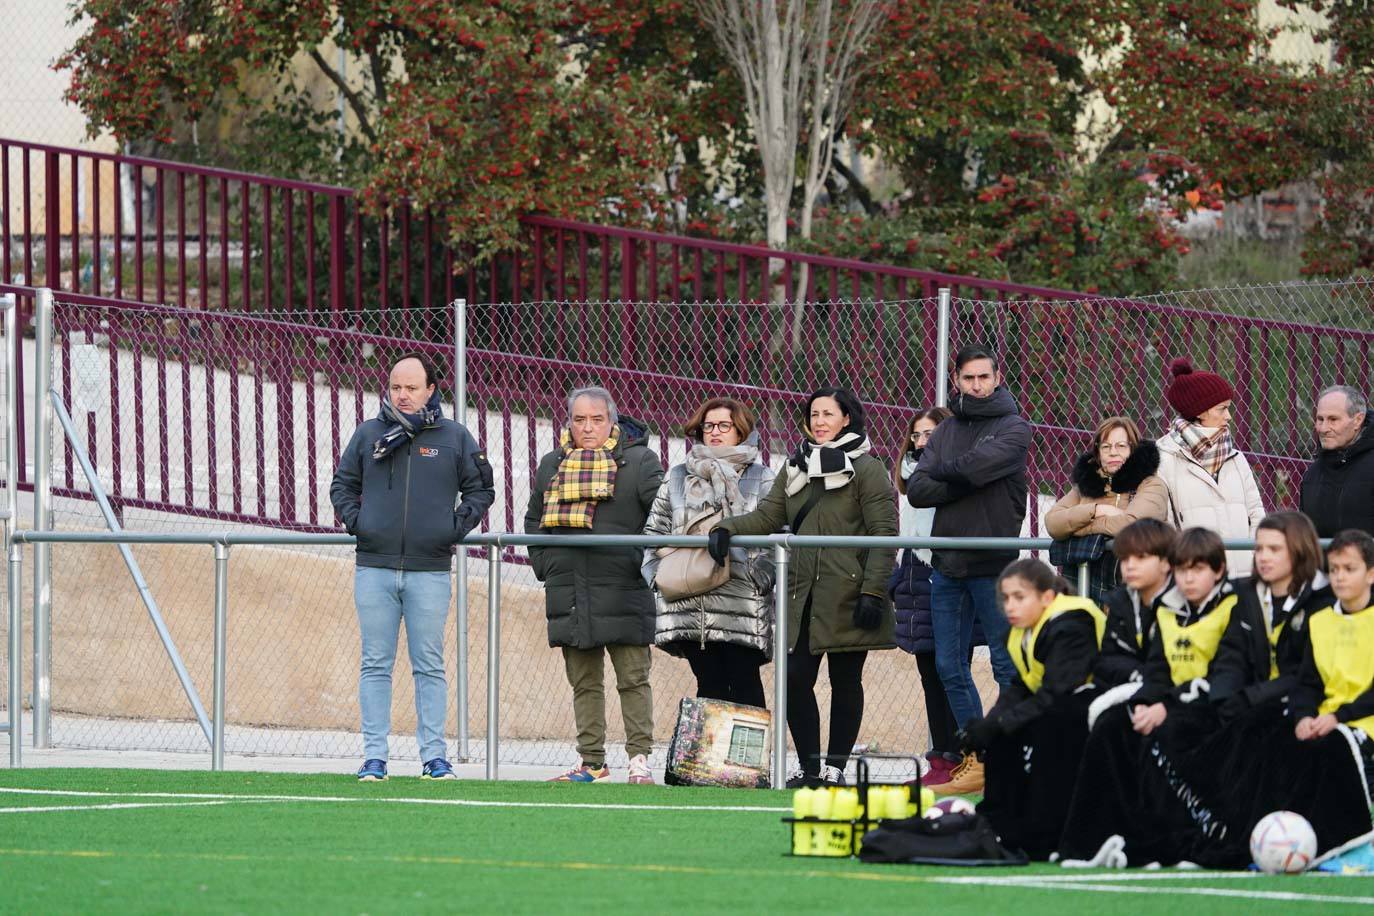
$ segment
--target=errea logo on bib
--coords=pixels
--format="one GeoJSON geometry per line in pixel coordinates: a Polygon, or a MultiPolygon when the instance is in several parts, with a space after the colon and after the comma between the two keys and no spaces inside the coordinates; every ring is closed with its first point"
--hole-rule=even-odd
{"type": "Polygon", "coordinates": [[[419,453],[420,457],[431,458],[439,456],[439,449],[431,447],[427,447],[421,446],[419,449],[419,453]]]}

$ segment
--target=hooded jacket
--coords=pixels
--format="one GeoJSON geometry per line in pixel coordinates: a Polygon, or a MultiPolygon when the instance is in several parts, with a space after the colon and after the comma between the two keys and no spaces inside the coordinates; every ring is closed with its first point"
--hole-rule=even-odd
{"type": "MultiPolygon", "coordinates": [[[[936,507],[932,532],[933,537],[1014,537],[1019,535],[1028,507],[1027,455],[1031,437],[1030,424],[1020,416],[1017,402],[1008,390],[1000,386],[987,399],[955,394],[949,404],[954,416],[937,426],[907,486],[907,499],[916,508],[936,507]]],[[[931,565],[943,575],[953,578],[994,576],[1018,555],[1014,552],[934,550],[931,565]]]]}
{"type": "Polygon", "coordinates": [[[1259,675],[1241,660],[1249,656],[1244,644],[1246,631],[1238,625],[1241,621],[1258,621],[1260,613],[1252,590],[1237,589],[1232,581],[1223,579],[1200,606],[1194,607],[1185,598],[1176,583],[1155,599],[1156,622],[1151,633],[1141,688],[1131,700],[1131,705],[1170,702],[1221,701],[1255,683],[1259,675]],[[1171,645],[1163,623],[1166,615],[1173,620],[1177,634],[1171,645]],[[1199,673],[1193,678],[1179,675],[1188,668],[1196,668],[1199,673]],[[1213,625],[1189,630],[1205,621],[1213,625]]]}
{"type": "MultiPolygon", "coordinates": [[[[1159,476],[1167,486],[1170,497],[1172,522],[1180,529],[1199,527],[1210,529],[1224,539],[1251,539],[1266,510],[1251,467],[1245,454],[1238,450],[1225,463],[1216,479],[1170,436],[1166,435],[1155,442],[1160,452],[1159,476]]],[[[1253,556],[1250,550],[1227,551],[1227,576],[1239,578],[1248,576],[1252,570],[1253,556]]]]}
{"type": "Polygon", "coordinates": [[[1094,665],[1094,682],[1103,689],[1142,679],[1144,666],[1152,639],[1158,605],[1161,598],[1173,586],[1170,581],[1151,603],[1143,604],[1137,591],[1123,584],[1106,595],[1105,605],[1106,623],[1099,654],[1094,665]]]}
{"type": "MultiPolygon", "coordinates": [[[[546,613],[550,646],[588,649],[606,645],[649,645],[653,643],[655,610],[653,594],[640,575],[641,547],[530,547],[529,553],[536,578],[545,584],[546,613]]],[[[618,418],[621,435],[612,453],[617,469],[612,498],[597,503],[591,528],[541,528],[545,495],[564,457],[558,448],[544,455],[538,467],[524,522],[525,533],[592,534],[641,534],[665,472],[658,457],[647,447],[646,424],[623,415],[618,418]]]]}
{"type": "MultiPolygon", "coordinates": [[[[680,643],[729,643],[759,650],[762,657],[771,655],[773,563],[769,549],[731,548],[730,580],[705,594],[668,603],[655,589],[657,608],[655,643],[671,654],[680,654],[680,643]]],[[[644,534],[684,534],[689,523],[686,494],[688,470],[686,463],[673,466],[660,486],[644,529],[644,534]]],[[[752,511],[772,485],[775,474],[765,465],[757,461],[744,470],[738,479],[743,511],[752,511]]],[[[656,548],[644,550],[641,569],[645,582],[652,588],[661,559],[656,548]]],[[[750,434],[749,444],[757,445],[757,430],[750,434]]]]}
{"type": "Polygon", "coordinates": [[[484,452],[464,426],[442,416],[380,460],[373,457],[373,446],[394,424],[380,416],[359,425],[341,455],[330,488],[331,501],[346,530],[357,538],[356,561],[358,566],[420,571],[446,571],[451,567],[452,548],[480,522],[495,498],[493,472],[484,452]]]}
{"type": "Polygon", "coordinates": [[[1273,603],[1267,585],[1256,577],[1233,583],[1241,599],[1229,625],[1236,631],[1223,638],[1214,667],[1216,674],[1210,678],[1213,695],[1224,697],[1239,692],[1244,694],[1246,705],[1256,706],[1286,697],[1297,683],[1306,641],[1306,623],[1311,614],[1331,606],[1335,599],[1325,574],[1319,570],[1314,579],[1288,600],[1277,602],[1273,610],[1277,639],[1270,643],[1270,629],[1264,620],[1266,604],[1273,603]]]}
{"type": "Polygon", "coordinates": [[[1302,480],[1300,504],[1301,510],[1311,518],[1321,538],[1333,537],[1342,530],[1352,528],[1374,533],[1374,410],[1366,413],[1361,431],[1354,442],[1342,449],[1322,450],[1307,469],[1302,480]]]}
{"type": "Polygon", "coordinates": [[[1079,457],[1072,472],[1073,487],[1045,514],[1045,525],[1050,537],[1061,540],[1077,536],[1100,534],[1113,537],[1124,527],[1143,518],[1169,520],[1169,498],[1166,484],[1156,474],[1160,461],[1158,447],[1152,442],[1140,442],[1114,476],[1102,476],[1096,452],[1089,452],[1079,457]],[[1111,505],[1124,510],[1122,515],[1096,516],[1096,507],[1101,504],[1111,505]]]}

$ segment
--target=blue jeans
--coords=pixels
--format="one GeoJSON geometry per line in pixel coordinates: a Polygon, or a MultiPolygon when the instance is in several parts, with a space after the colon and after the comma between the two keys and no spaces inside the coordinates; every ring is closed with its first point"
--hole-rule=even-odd
{"type": "Polygon", "coordinates": [[[355,573],[355,597],[362,642],[359,694],[365,759],[388,759],[388,738],[390,730],[392,699],[392,671],[397,650],[400,623],[404,619],[415,690],[417,733],[421,762],[447,756],[444,735],[447,696],[443,654],[444,632],[451,593],[451,580],[448,571],[407,571],[385,568],[357,567],[355,573]]]}
{"type": "Polygon", "coordinates": [[[989,645],[994,676],[999,686],[1004,688],[1016,683],[1017,673],[1006,647],[1009,625],[996,600],[996,577],[949,578],[934,570],[931,577],[931,608],[937,670],[957,725],[961,728],[970,720],[982,715],[981,701],[972,677],[969,656],[975,616],[989,645]]]}

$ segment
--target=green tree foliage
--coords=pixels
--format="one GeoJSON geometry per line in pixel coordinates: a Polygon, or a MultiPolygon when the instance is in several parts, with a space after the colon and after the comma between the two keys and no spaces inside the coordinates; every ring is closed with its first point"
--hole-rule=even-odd
{"type": "MultiPolygon", "coordinates": [[[[1171,286],[1187,244],[1177,228],[1190,213],[1293,180],[1316,180],[1324,197],[1320,222],[1305,238],[1305,272],[1341,276],[1374,268],[1374,21],[1364,0],[1282,0],[1284,6],[1326,17],[1312,38],[1332,43],[1331,61],[1301,66],[1276,62],[1269,50],[1279,32],[1260,26],[1257,0],[904,0],[895,4],[872,49],[877,68],[860,86],[856,111],[840,130],[895,174],[885,189],[835,181],[809,247],[830,253],[1077,289],[1133,294],[1171,286]]],[[[72,12],[85,31],[57,66],[71,71],[70,96],[85,111],[93,131],[110,130],[126,142],[185,140],[186,124],[237,111],[251,140],[226,151],[220,163],[361,184],[376,210],[402,195],[442,211],[450,236],[488,252],[515,242],[519,214],[534,211],[754,241],[762,236],[758,157],[747,139],[739,84],[685,1],[665,0],[74,0],[72,12]],[[327,40],[346,49],[368,76],[348,81],[348,106],[358,130],[341,153],[330,106],[297,85],[302,72],[331,76],[327,40]]]]}

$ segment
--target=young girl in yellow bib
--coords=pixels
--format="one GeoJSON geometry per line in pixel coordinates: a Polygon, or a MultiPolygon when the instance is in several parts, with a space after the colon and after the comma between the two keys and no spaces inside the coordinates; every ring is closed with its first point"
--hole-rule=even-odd
{"type": "Polygon", "coordinates": [[[1017,682],[1005,689],[986,717],[967,722],[961,736],[966,750],[983,752],[986,781],[985,795],[977,810],[989,819],[1007,848],[1021,848],[1033,859],[1046,859],[1056,849],[1087,732],[1088,687],[1104,629],[1105,617],[1093,601],[1072,595],[1066,582],[1040,560],[1020,559],[1007,566],[998,580],[998,594],[1010,627],[1006,645],[1018,672],[1017,682]]]}

